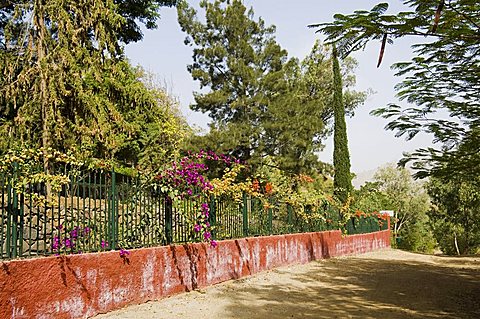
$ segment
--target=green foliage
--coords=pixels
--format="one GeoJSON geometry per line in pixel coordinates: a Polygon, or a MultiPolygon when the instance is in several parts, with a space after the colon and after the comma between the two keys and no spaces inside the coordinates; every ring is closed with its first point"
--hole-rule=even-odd
{"type": "Polygon", "coordinates": [[[380,190],[380,182],[367,182],[358,190],[354,190],[353,193],[354,201],[352,205],[353,210],[357,211],[370,212],[384,210],[393,210],[393,206],[392,199],[385,193],[380,190]]]}
{"type": "MultiPolygon", "coordinates": [[[[323,46],[316,43],[310,55],[303,61],[287,58],[287,54],[274,39],[275,26],[266,26],[262,19],[255,20],[253,9],[247,9],[239,0],[225,1],[202,1],[200,5],[205,11],[205,22],[201,22],[197,17],[197,12],[184,1],[178,5],[179,24],[187,35],[185,43],[193,47],[193,63],[187,67],[194,79],[199,81],[202,91],[195,94],[195,102],[191,108],[208,114],[212,120],[209,134],[193,139],[198,148],[215,150],[220,153],[228,153],[245,160],[255,167],[261,165],[266,156],[272,156],[280,168],[294,174],[313,171],[319,168],[319,162],[315,152],[322,148],[321,140],[328,132],[327,124],[332,114],[331,108],[332,90],[331,62],[323,46]]],[[[349,91],[349,108],[352,109],[365,100],[366,93],[349,91]]],[[[356,64],[350,59],[343,69],[347,86],[354,84],[354,77],[350,74],[356,64]]]]}
{"type": "MultiPolygon", "coordinates": [[[[64,153],[71,152],[83,160],[94,157],[125,165],[151,170],[173,156],[182,138],[181,132],[186,125],[178,115],[175,102],[161,88],[145,83],[146,74],[140,69],[135,69],[123,58],[117,35],[126,20],[116,11],[118,7],[111,1],[92,1],[83,4],[61,1],[36,2],[31,1],[19,2],[0,9],[3,28],[0,37],[0,67],[5,76],[0,79],[0,154],[9,149],[28,148],[50,148],[64,153]]],[[[143,17],[144,6],[128,17],[143,17]]],[[[43,169],[48,170],[49,165],[47,160],[43,169]]]]}
{"type": "Polygon", "coordinates": [[[416,56],[411,61],[398,63],[393,66],[404,79],[397,87],[399,99],[415,104],[414,108],[393,105],[377,110],[373,113],[393,120],[386,127],[396,131],[396,136],[406,136],[409,140],[421,132],[431,134],[441,147],[420,149],[406,156],[401,164],[412,161],[418,177],[433,176],[456,176],[466,179],[480,175],[480,136],[479,132],[480,116],[480,3],[475,0],[438,1],[408,0],[403,1],[411,10],[392,15],[384,14],[389,5],[383,2],[369,11],[357,11],[350,15],[334,15],[335,22],[312,25],[328,36],[328,40],[339,44],[339,48],[344,56],[353,51],[364,48],[369,41],[382,39],[380,62],[387,43],[392,43],[394,39],[407,36],[418,36],[421,42],[414,45],[416,56]],[[424,37],[429,37],[429,41],[424,41],[424,37]]]}
{"type": "Polygon", "coordinates": [[[437,241],[434,236],[432,229],[430,220],[426,214],[420,213],[415,220],[415,221],[407,225],[403,233],[398,242],[397,246],[398,248],[416,252],[432,254],[437,246],[437,241]]]}
{"type": "Polygon", "coordinates": [[[367,183],[358,190],[354,191],[354,200],[352,204],[353,211],[368,212],[386,210],[390,210],[394,211],[394,215],[391,219],[391,223],[393,234],[395,240],[394,244],[401,248],[413,251],[431,253],[436,245],[431,226],[431,221],[426,213],[430,208],[430,200],[423,184],[413,179],[409,171],[404,168],[398,168],[392,165],[388,165],[376,171],[374,178],[375,182],[367,183]]]}
{"type": "Polygon", "coordinates": [[[437,239],[443,252],[449,254],[471,254],[480,252],[480,178],[478,177],[468,181],[455,179],[432,179],[428,185],[428,190],[434,205],[429,212],[429,215],[434,224],[434,232],[437,239]]]}
{"type": "Polygon", "coordinates": [[[205,93],[195,93],[195,104],[191,106],[193,110],[207,112],[213,121],[211,128],[219,146],[214,149],[229,150],[236,157],[246,160],[251,158],[255,148],[260,150],[265,147],[260,144],[261,124],[262,114],[268,106],[269,98],[276,92],[277,81],[283,79],[282,66],[286,59],[287,53],[277,44],[273,35],[275,28],[265,26],[264,20],[253,21],[253,10],[247,10],[240,1],[216,1],[212,3],[203,0],[200,4],[206,13],[206,20],[204,24],[197,19],[195,10],[183,1],[178,7],[179,22],[183,31],[187,33],[185,43],[194,46],[193,64],[189,65],[188,69],[194,79],[199,81],[202,88],[210,87],[212,91],[205,93]]]}
{"type": "Polygon", "coordinates": [[[350,157],[348,148],[347,131],[345,117],[345,107],[343,102],[342,81],[336,47],[333,46],[332,54],[333,58],[334,95],[333,96],[334,120],[334,151],[333,158],[335,174],[334,175],[334,194],[342,204],[346,202],[353,188],[351,181],[350,164],[350,157]]]}
{"type": "Polygon", "coordinates": [[[138,24],[141,21],[147,29],[152,29],[157,27],[156,21],[160,16],[159,9],[163,6],[171,7],[176,5],[178,1],[176,0],[149,0],[145,1],[129,0],[115,0],[116,8],[117,11],[125,20],[121,30],[119,30],[118,38],[125,43],[134,42],[141,40],[144,37],[138,24]]]}

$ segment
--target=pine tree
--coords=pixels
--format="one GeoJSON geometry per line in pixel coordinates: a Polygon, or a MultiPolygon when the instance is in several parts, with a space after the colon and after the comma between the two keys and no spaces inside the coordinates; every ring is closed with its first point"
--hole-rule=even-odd
{"type": "MultiPolygon", "coordinates": [[[[329,131],[327,124],[333,112],[330,106],[332,85],[331,60],[321,45],[316,43],[310,55],[302,62],[297,59],[287,59],[287,53],[275,40],[275,26],[267,27],[262,19],[255,20],[253,9],[248,10],[239,0],[227,1],[202,2],[201,6],[205,11],[205,23],[200,22],[196,15],[196,11],[183,1],[178,7],[180,25],[187,34],[186,43],[193,47],[193,63],[188,68],[194,79],[200,81],[202,91],[195,93],[195,104],[191,106],[194,110],[207,113],[212,120],[209,134],[193,139],[197,147],[208,148],[221,152],[227,152],[254,165],[261,164],[266,156],[274,157],[275,161],[282,170],[295,174],[318,168],[319,161],[316,153],[322,146],[321,141],[329,131]]],[[[364,101],[366,96],[364,92],[350,91],[349,99],[351,109],[364,101]]],[[[350,79],[353,64],[344,69],[350,79]]]]}
{"type": "Polygon", "coordinates": [[[215,138],[212,142],[217,144],[216,149],[229,151],[235,156],[247,161],[253,157],[260,158],[265,148],[262,138],[263,134],[262,121],[278,88],[283,84],[283,68],[288,53],[280,47],[274,37],[275,28],[271,25],[267,27],[262,19],[254,20],[253,9],[247,10],[240,0],[224,1],[201,1],[200,5],[206,11],[206,23],[199,22],[195,10],[183,1],[178,7],[179,24],[187,35],[185,43],[194,47],[193,63],[187,67],[194,79],[199,81],[202,88],[211,88],[210,92],[195,92],[195,103],[190,107],[194,110],[208,113],[212,120],[211,133],[215,138]]]}

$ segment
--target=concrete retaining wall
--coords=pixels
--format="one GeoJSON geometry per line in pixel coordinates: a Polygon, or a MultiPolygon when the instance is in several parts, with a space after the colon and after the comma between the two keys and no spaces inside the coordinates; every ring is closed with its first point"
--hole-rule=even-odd
{"type": "Polygon", "coordinates": [[[200,243],[131,250],[128,258],[121,258],[118,252],[107,252],[9,261],[0,263],[0,318],[34,318],[38,319],[55,318],[85,318],[133,304],[137,304],[233,279],[281,266],[337,256],[365,252],[390,246],[390,232],[388,231],[342,237],[340,231],[325,232],[259,237],[220,241],[217,248],[211,248],[206,244],[200,243]]]}

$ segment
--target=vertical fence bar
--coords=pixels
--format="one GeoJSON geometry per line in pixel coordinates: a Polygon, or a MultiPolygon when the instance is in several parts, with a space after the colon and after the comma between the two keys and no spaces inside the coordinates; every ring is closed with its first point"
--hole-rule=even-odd
{"type": "Polygon", "coordinates": [[[6,216],[7,218],[6,239],[6,257],[8,258],[12,258],[11,251],[11,218],[12,212],[11,214],[12,206],[11,202],[12,184],[11,186],[12,181],[9,177],[7,183],[7,212],[6,216]]]}
{"type": "Polygon", "coordinates": [[[269,207],[268,208],[268,231],[271,236],[273,233],[273,208],[269,207]]]}
{"type": "MultiPolygon", "coordinates": [[[[12,216],[12,257],[15,258],[18,256],[18,227],[19,219],[18,221],[19,216],[18,207],[18,196],[17,191],[14,184],[12,182],[12,197],[13,197],[12,216]]],[[[14,168],[13,181],[17,181],[17,177],[18,163],[14,163],[14,168]]]]}
{"type": "Polygon", "coordinates": [[[6,224],[5,219],[5,211],[6,213],[5,204],[5,181],[6,175],[4,174],[0,174],[1,181],[0,182],[1,205],[0,214],[1,223],[0,232],[0,259],[4,259],[4,249],[3,251],[4,245],[4,225],[6,224]]]}
{"type": "Polygon", "coordinates": [[[87,250],[91,252],[92,246],[92,226],[91,222],[92,218],[92,208],[91,204],[92,192],[92,188],[91,173],[89,170],[88,175],[88,218],[87,225],[89,230],[86,234],[87,240],[87,250]]]}
{"type": "Polygon", "coordinates": [[[97,249],[101,250],[101,239],[102,240],[101,236],[98,236],[101,234],[97,220],[97,187],[98,189],[97,182],[97,172],[95,169],[93,172],[93,182],[94,186],[93,193],[93,222],[92,226],[94,226],[92,232],[92,236],[94,241],[93,246],[96,251],[97,249]],[[97,242],[100,246],[100,248],[98,245],[97,247],[97,242]]]}
{"type": "Polygon", "coordinates": [[[106,236],[104,227],[105,227],[104,221],[104,217],[106,213],[106,211],[104,212],[103,213],[104,209],[102,206],[102,194],[103,196],[102,187],[102,171],[100,170],[98,171],[99,185],[99,195],[98,197],[99,201],[98,206],[98,210],[100,222],[100,228],[98,232],[99,232],[100,236],[100,245],[102,249],[103,251],[103,249],[107,248],[108,242],[107,236],[106,236]]]}
{"type": "MultiPolygon", "coordinates": [[[[31,256],[32,254],[32,245],[33,247],[32,238],[32,231],[33,225],[32,227],[33,219],[33,209],[32,196],[33,188],[31,184],[29,184],[28,189],[29,187],[28,196],[28,205],[29,209],[28,216],[29,214],[28,225],[28,242],[29,254],[27,255],[31,256]]],[[[3,227],[3,222],[2,224],[2,229],[3,227]]]]}
{"type": "Polygon", "coordinates": [[[287,227],[289,232],[293,232],[294,227],[293,224],[293,207],[289,204],[287,202],[287,223],[288,227],[287,227]]]}
{"type": "Polygon", "coordinates": [[[117,220],[116,207],[116,174],[114,169],[112,169],[111,174],[112,174],[111,179],[111,191],[110,198],[109,223],[108,221],[109,227],[108,231],[110,242],[111,240],[111,248],[113,249],[117,249],[117,235],[116,224],[117,220]]]}
{"type": "Polygon", "coordinates": [[[242,199],[242,203],[243,225],[243,233],[244,237],[247,237],[249,232],[248,221],[248,216],[247,199],[247,195],[244,191],[242,199]]]}
{"type": "Polygon", "coordinates": [[[216,204],[216,200],[214,195],[211,195],[210,198],[209,212],[209,222],[213,230],[212,230],[211,234],[213,239],[217,239],[217,232],[215,229],[215,228],[217,224],[216,217],[217,209],[216,204]]]}
{"type": "Polygon", "coordinates": [[[165,197],[165,230],[166,244],[171,244],[173,240],[172,232],[173,212],[172,201],[166,194],[165,197]]]}
{"type": "Polygon", "coordinates": [[[18,211],[19,212],[18,219],[19,217],[18,225],[19,223],[18,234],[19,234],[18,239],[18,257],[22,257],[23,253],[24,224],[24,197],[25,187],[23,187],[23,191],[20,195],[20,207],[18,211]]]}

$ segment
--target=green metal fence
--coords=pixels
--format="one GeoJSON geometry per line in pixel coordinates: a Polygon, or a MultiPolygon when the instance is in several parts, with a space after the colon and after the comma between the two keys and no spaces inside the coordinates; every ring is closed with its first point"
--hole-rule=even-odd
{"type": "MultiPolygon", "coordinates": [[[[47,185],[40,183],[17,184],[17,172],[14,168],[11,173],[0,174],[0,259],[6,259],[67,253],[91,252],[123,248],[126,249],[195,241],[199,241],[201,235],[193,231],[193,225],[198,215],[202,203],[208,203],[210,211],[209,221],[213,227],[212,235],[216,239],[224,239],[266,235],[338,229],[339,212],[328,206],[319,211],[309,211],[308,207],[300,211],[285,203],[272,201],[267,207],[260,199],[244,194],[240,200],[224,197],[217,197],[202,195],[173,202],[153,185],[145,185],[137,178],[128,177],[111,171],[99,170],[81,172],[69,177],[69,183],[62,185],[60,189],[47,195],[47,185]]],[[[376,231],[380,230],[377,218],[362,218],[349,221],[345,227],[350,234],[376,231]]]]}

